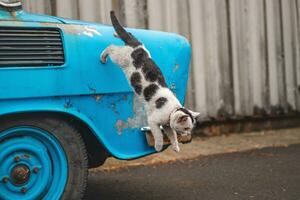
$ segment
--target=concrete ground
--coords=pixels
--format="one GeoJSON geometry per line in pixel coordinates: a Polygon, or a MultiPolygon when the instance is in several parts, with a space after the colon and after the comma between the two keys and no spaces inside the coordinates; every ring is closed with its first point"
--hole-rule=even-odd
{"type": "Polygon", "coordinates": [[[277,199],[290,199],[300,200],[300,129],[290,129],[284,130],[251,133],[205,138],[195,138],[191,144],[181,146],[182,150],[180,153],[176,153],[169,149],[165,152],[153,155],[133,161],[119,161],[111,158],[101,167],[90,171],[86,200],[101,199],[167,199],[277,199]]]}

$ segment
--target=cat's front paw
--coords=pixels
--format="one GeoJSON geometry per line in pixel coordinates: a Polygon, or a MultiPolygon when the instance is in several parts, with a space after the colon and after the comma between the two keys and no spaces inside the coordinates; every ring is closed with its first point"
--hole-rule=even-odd
{"type": "Polygon", "coordinates": [[[105,64],[107,61],[107,54],[106,56],[103,52],[100,57],[100,60],[102,64],[105,64]]]}
{"type": "Polygon", "coordinates": [[[178,143],[176,145],[172,145],[172,149],[176,152],[180,152],[180,149],[178,143]]]}
{"type": "Polygon", "coordinates": [[[155,142],[155,149],[158,153],[159,152],[162,150],[163,146],[163,142],[155,142]]]}

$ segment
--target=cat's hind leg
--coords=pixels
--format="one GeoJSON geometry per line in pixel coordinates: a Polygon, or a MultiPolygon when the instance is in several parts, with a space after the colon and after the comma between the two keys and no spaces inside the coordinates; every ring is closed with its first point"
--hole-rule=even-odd
{"type": "Polygon", "coordinates": [[[117,48],[121,48],[120,47],[113,45],[111,45],[109,46],[103,50],[100,56],[100,59],[101,63],[105,64],[107,61],[107,57],[117,50],[117,48]]]}
{"type": "Polygon", "coordinates": [[[110,46],[106,48],[102,51],[102,52],[100,56],[100,60],[102,64],[105,64],[107,62],[107,58],[110,52],[110,46]]]}
{"type": "Polygon", "coordinates": [[[149,125],[154,138],[155,146],[155,150],[159,152],[160,151],[162,150],[163,146],[163,134],[161,130],[159,125],[153,122],[149,122],[149,125]]]}
{"type": "Polygon", "coordinates": [[[106,48],[106,50],[105,48],[101,54],[100,59],[103,64],[106,63],[108,55],[112,61],[113,62],[123,68],[128,66],[132,61],[131,54],[133,50],[133,48],[128,46],[122,46],[111,45],[106,48]]]}
{"type": "Polygon", "coordinates": [[[172,147],[173,150],[177,152],[181,151],[180,150],[178,142],[176,130],[175,132],[171,127],[167,126],[168,127],[164,127],[164,130],[167,136],[170,140],[172,147]]]}

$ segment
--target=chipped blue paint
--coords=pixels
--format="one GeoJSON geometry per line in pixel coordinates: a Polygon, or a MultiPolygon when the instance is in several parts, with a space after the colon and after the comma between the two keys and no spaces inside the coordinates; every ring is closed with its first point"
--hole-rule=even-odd
{"type": "MultiPolygon", "coordinates": [[[[109,26],[45,16],[29,14],[23,11],[12,15],[0,9],[0,26],[35,27],[51,27],[58,28],[62,34],[66,61],[64,65],[57,67],[18,67],[0,68],[0,115],[15,113],[47,111],[66,113],[82,120],[91,128],[96,136],[105,146],[113,156],[122,159],[130,159],[153,153],[154,149],[147,146],[145,135],[138,129],[145,124],[141,120],[136,120],[145,113],[136,113],[140,104],[135,104],[133,92],[120,68],[110,61],[104,65],[99,62],[99,53],[110,44],[124,45],[121,41],[113,36],[114,30],[109,26]],[[121,123],[127,123],[124,127],[117,127],[121,123]],[[128,122],[130,118],[134,124],[128,122]]],[[[144,43],[151,53],[152,57],[161,68],[168,85],[176,94],[180,101],[184,101],[188,76],[188,68],[190,56],[190,46],[186,39],[175,34],[165,33],[156,31],[129,29],[136,37],[144,43]]]]}

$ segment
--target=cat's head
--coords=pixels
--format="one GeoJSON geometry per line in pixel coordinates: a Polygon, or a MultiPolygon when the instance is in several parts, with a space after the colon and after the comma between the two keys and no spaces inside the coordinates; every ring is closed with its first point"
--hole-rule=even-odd
{"type": "Polygon", "coordinates": [[[172,113],[170,117],[170,124],[171,128],[177,132],[178,134],[185,135],[191,134],[192,128],[193,130],[195,123],[196,125],[196,117],[200,115],[200,113],[196,112],[183,108],[179,108],[172,113]]]}

